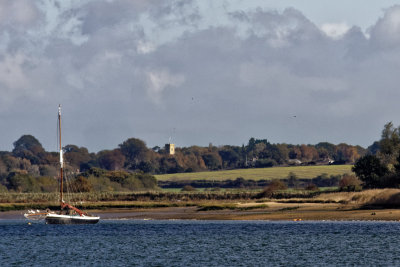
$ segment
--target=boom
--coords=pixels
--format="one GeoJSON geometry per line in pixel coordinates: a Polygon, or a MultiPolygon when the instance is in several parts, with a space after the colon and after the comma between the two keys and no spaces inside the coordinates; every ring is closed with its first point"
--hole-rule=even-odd
{"type": "Polygon", "coordinates": [[[67,208],[66,207],[75,211],[81,216],[85,215],[85,213],[77,208],[66,203],[62,203],[61,205],[61,209],[67,208]]]}

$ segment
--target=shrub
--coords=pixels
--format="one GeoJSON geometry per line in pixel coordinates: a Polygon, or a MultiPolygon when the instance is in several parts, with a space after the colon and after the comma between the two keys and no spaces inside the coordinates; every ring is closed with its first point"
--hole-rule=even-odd
{"type": "Polygon", "coordinates": [[[306,185],[305,190],[314,191],[319,191],[319,187],[312,183],[308,183],[310,184],[306,185]]]}
{"type": "Polygon", "coordinates": [[[91,192],[93,187],[92,186],[92,185],[86,177],[82,176],[78,176],[77,179],[76,177],[72,183],[72,188],[76,189],[78,193],[79,192],[91,192]]]}
{"type": "Polygon", "coordinates": [[[4,193],[8,192],[7,187],[1,184],[0,185],[0,193],[4,193]]]}
{"type": "Polygon", "coordinates": [[[291,187],[297,187],[299,182],[298,179],[297,175],[295,173],[291,172],[288,175],[287,179],[288,181],[288,185],[291,187]]]}
{"type": "Polygon", "coordinates": [[[144,188],[149,189],[153,189],[157,188],[157,182],[156,178],[152,175],[145,173],[136,173],[135,176],[137,178],[141,181],[144,187],[144,188]]]}
{"type": "Polygon", "coordinates": [[[272,167],[276,165],[277,165],[276,161],[275,161],[272,159],[260,159],[255,162],[255,167],[257,168],[272,167]]]}
{"type": "Polygon", "coordinates": [[[266,187],[264,189],[258,196],[259,197],[267,197],[269,198],[273,196],[274,192],[287,189],[287,186],[283,181],[279,180],[272,180],[270,184],[266,187]]]}
{"type": "Polygon", "coordinates": [[[268,187],[275,190],[283,190],[287,189],[287,186],[283,181],[279,180],[272,180],[270,184],[269,183],[268,187]]]}
{"type": "Polygon", "coordinates": [[[340,181],[339,183],[339,187],[341,191],[359,191],[363,188],[361,186],[362,182],[354,175],[344,175],[340,181]]]}
{"type": "Polygon", "coordinates": [[[213,189],[212,187],[210,191],[217,192],[221,191],[221,188],[219,187],[214,187],[213,189]]]}
{"type": "Polygon", "coordinates": [[[197,191],[197,189],[190,185],[185,185],[182,189],[182,191],[197,191]]]}

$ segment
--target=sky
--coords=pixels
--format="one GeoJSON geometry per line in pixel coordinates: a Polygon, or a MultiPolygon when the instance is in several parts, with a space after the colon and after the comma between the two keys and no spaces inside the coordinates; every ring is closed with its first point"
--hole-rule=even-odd
{"type": "Polygon", "coordinates": [[[57,151],[57,107],[62,104],[62,123],[63,143],[86,147],[92,152],[114,148],[130,137],[143,139],[149,147],[162,146],[170,141],[178,146],[239,145],[246,144],[250,138],[268,139],[271,143],[314,144],[321,142],[344,143],[366,147],[378,140],[384,125],[391,120],[397,127],[400,123],[400,89],[400,2],[387,0],[280,0],[192,0],[180,1],[136,0],[59,0],[1,0],[0,8],[0,151],[11,151],[16,140],[24,134],[34,135],[48,151],[57,151]]]}

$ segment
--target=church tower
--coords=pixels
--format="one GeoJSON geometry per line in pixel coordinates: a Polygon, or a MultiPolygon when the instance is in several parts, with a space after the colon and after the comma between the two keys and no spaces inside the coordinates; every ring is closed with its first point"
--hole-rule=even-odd
{"type": "Polygon", "coordinates": [[[175,153],[175,144],[169,143],[165,145],[165,148],[168,154],[170,155],[174,155],[175,153]]]}

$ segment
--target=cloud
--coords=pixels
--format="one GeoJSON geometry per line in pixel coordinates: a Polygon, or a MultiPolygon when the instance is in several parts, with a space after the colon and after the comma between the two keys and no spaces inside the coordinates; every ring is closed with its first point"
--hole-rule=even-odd
{"type": "Polygon", "coordinates": [[[16,56],[7,55],[4,60],[0,62],[0,82],[4,84],[7,87],[11,89],[21,89],[27,86],[27,80],[24,74],[23,68],[23,64],[26,60],[24,56],[20,54],[14,55],[16,56]]]}
{"type": "Polygon", "coordinates": [[[40,11],[36,6],[33,1],[25,0],[6,0],[0,2],[0,25],[4,26],[21,27],[30,27],[36,24],[40,17],[40,11]]]}
{"type": "Polygon", "coordinates": [[[161,71],[150,71],[146,72],[146,74],[148,81],[147,93],[154,103],[158,104],[161,102],[162,94],[165,89],[169,87],[176,87],[181,85],[184,81],[184,77],[181,75],[173,75],[168,72],[169,71],[163,70],[161,71]]]}
{"type": "Polygon", "coordinates": [[[342,22],[343,23],[326,23],[321,25],[321,30],[328,36],[334,39],[338,39],[343,37],[349,30],[350,28],[347,24],[342,22]]]}
{"type": "Polygon", "coordinates": [[[399,45],[400,41],[400,6],[396,5],[386,10],[384,16],[377,21],[377,23],[370,28],[369,31],[371,38],[373,44],[382,48],[394,48],[399,45]]]}
{"type": "Polygon", "coordinates": [[[184,25],[186,26],[197,27],[197,22],[201,19],[201,15],[199,13],[199,9],[193,0],[176,0],[178,1],[173,1],[162,3],[156,6],[150,10],[150,14],[155,22],[162,28],[180,27],[180,26],[184,25]]]}
{"type": "Polygon", "coordinates": [[[147,54],[152,52],[156,50],[156,49],[155,45],[150,42],[146,42],[143,40],[139,40],[137,46],[137,52],[140,54],[147,54]]]}
{"type": "Polygon", "coordinates": [[[34,134],[49,149],[53,149],[51,142],[53,112],[60,102],[64,107],[66,141],[95,150],[114,148],[128,137],[143,138],[151,146],[167,142],[172,128],[176,129],[174,138],[179,146],[217,144],[241,145],[251,137],[267,138],[273,142],[302,143],[315,143],[323,141],[368,145],[379,138],[379,132],[386,121],[395,120],[394,115],[399,113],[398,73],[400,57],[398,52],[399,6],[392,7],[369,29],[370,38],[366,38],[359,28],[340,23],[318,26],[296,9],[289,8],[281,12],[255,6],[245,11],[237,9],[227,1],[223,6],[213,5],[213,13],[221,16],[216,22],[206,16],[207,9],[197,1],[86,1],[77,3],[49,2],[37,7],[33,1],[15,1],[24,7],[18,12],[13,1],[1,1],[4,12],[0,14],[0,90],[2,94],[0,124],[2,139],[0,149],[7,149],[21,134],[34,134]],[[9,16],[13,11],[22,13],[17,16],[9,16]]]}
{"type": "Polygon", "coordinates": [[[13,106],[14,104],[19,98],[24,97],[32,99],[35,99],[40,96],[43,92],[40,88],[33,90],[30,86],[30,81],[32,77],[29,77],[29,72],[32,67],[36,64],[35,59],[27,57],[27,56],[21,53],[18,53],[14,55],[7,54],[0,61],[0,92],[2,96],[0,100],[0,110],[6,110],[13,106]]]}
{"type": "Polygon", "coordinates": [[[230,17],[235,21],[240,21],[239,30],[245,33],[246,37],[254,36],[265,39],[269,45],[275,48],[285,47],[298,42],[306,41],[310,39],[320,39],[321,33],[316,26],[312,23],[300,12],[293,8],[287,8],[281,14],[275,11],[265,11],[259,8],[254,11],[247,12],[241,11],[230,13],[230,17]]]}

